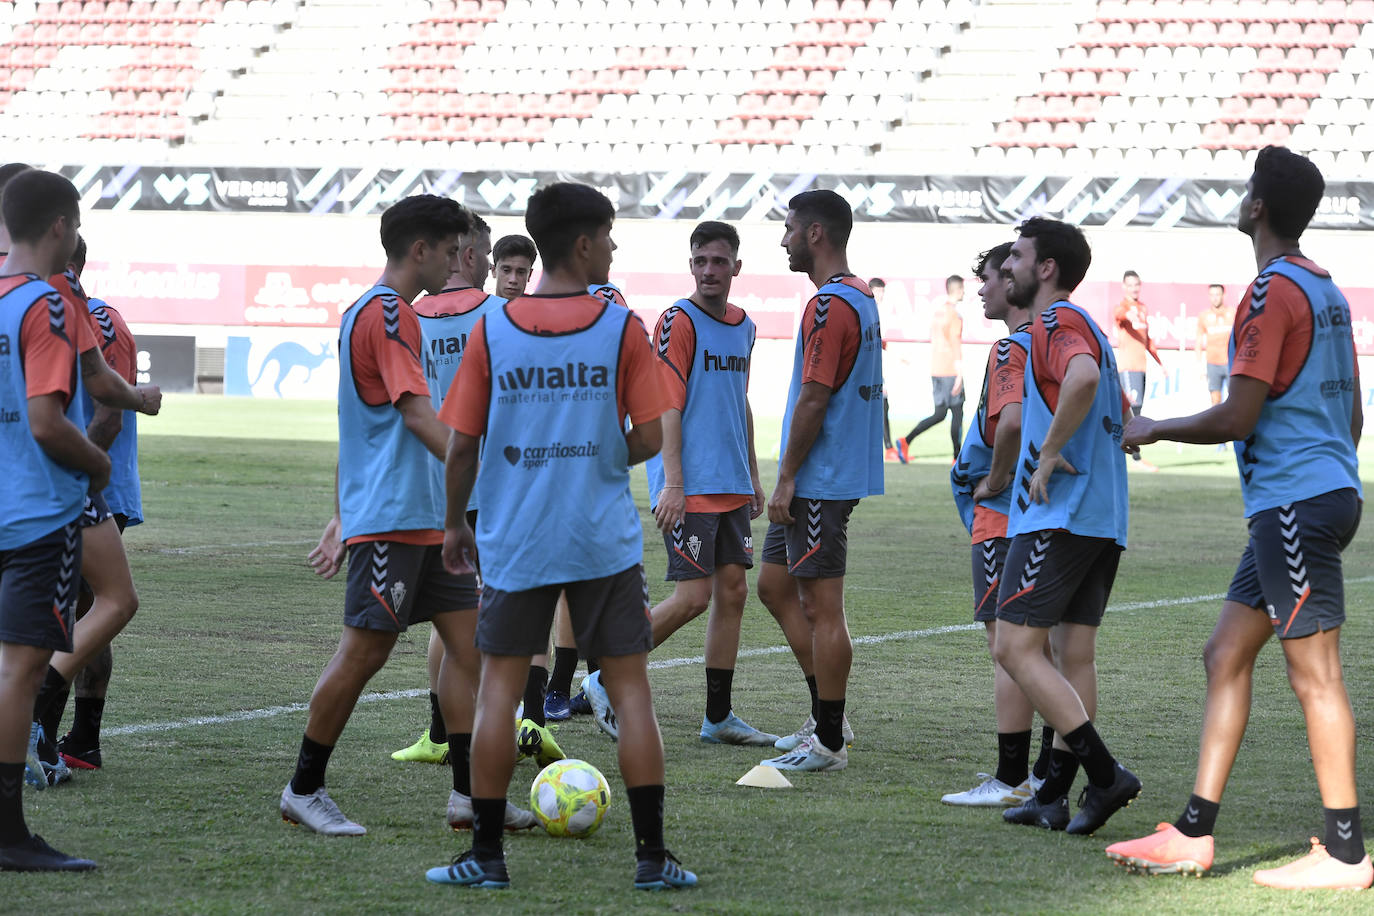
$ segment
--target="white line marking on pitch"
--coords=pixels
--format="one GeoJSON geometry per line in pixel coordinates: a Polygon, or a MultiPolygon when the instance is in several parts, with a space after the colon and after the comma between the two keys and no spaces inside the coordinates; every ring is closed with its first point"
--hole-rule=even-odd
{"type": "MultiPolygon", "coordinates": [[[[167,732],[195,726],[216,725],[271,718],[308,709],[308,703],[295,703],[217,715],[192,717],[170,721],[133,724],[104,729],[103,734],[110,736],[167,732]]],[[[853,645],[874,645],[983,629],[983,625],[975,623],[854,637],[853,645]]],[[[1210,594],[1189,597],[1130,603],[1110,606],[1107,612],[1116,613],[1198,604],[1222,599],[1225,594],[1210,594]]],[[[412,689],[366,694],[359,698],[358,703],[371,703],[422,696],[428,692],[427,688],[412,689]]],[[[648,668],[656,670],[703,664],[705,656],[692,656],[649,661],[648,668]]],[[[789,646],[770,646],[739,651],[739,658],[759,657],[790,653],[789,646]]],[[[1346,579],[1346,584],[1374,582],[1374,575],[1346,579]]]]}

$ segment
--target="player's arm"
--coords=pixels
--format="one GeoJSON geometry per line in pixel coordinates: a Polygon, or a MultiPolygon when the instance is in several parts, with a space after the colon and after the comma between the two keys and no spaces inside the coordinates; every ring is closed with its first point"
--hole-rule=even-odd
{"type": "Polygon", "coordinates": [[[670,407],[660,418],[662,430],[662,447],[659,453],[664,473],[664,487],[657,495],[654,512],[657,528],[666,531],[685,518],[685,503],[684,480],[681,462],[682,439],[681,420],[681,411],[670,407]]]}
{"type": "Polygon", "coordinates": [[[80,353],[80,365],[84,384],[95,400],[111,408],[135,410],[148,415],[155,415],[159,412],[162,398],[160,387],[155,385],[132,386],[109,366],[93,340],[91,346],[80,353]]]}
{"type": "Polygon", "coordinates": [[[783,524],[794,523],[789,507],[795,494],[795,478],[821,431],[833,390],[823,383],[813,381],[803,383],[793,411],[789,429],[787,449],[780,463],[777,483],[768,503],[769,522],[783,524]]]}
{"type": "Polygon", "coordinates": [[[308,556],[308,561],[318,576],[325,579],[331,579],[342,567],[345,548],[340,536],[341,528],[341,517],[338,490],[338,466],[336,461],[334,484],[333,516],[327,523],[319,542],[308,556]]]}
{"type": "Polygon", "coordinates": [[[1206,315],[1200,316],[1196,325],[1195,338],[1195,353],[1198,359],[1204,366],[1204,372],[1206,363],[1205,352],[1207,340],[1207,331],[1204,320],[1206,315]]]}
{"type": "Polygon", "coordinates": [[[446,459],[448,448],[449,430],[438,418],[430,398],[413,392],[408,392],[401,395],[394,406],[402,415],[404,424],[409,432],[415,435],[436,458],[442,461],[446,459]]]}
{"type": "Polygon", "coordinates": [[[93,416],[87,427],[86,434],[89,439],[102,450],[108,451],[122,429],[123,411],[96,402],[94,406],[93,416]]]}
{"type": "Polygon", "coordinates": [[[1020,448],[1021,418],[1021,403],[1017,402],[1005,405],[998,415],[989,473],[978,484],[973,494],[975,502],[985,501],[998,495],[1010,485],[1014,476],[1015,464],[1020,448]]]}
{"type": "Polygon", "coordinates": [[[1079,473],[1060,453],[1086,418],[1095,397],[1101,373],[1097,360],[1088,353],[1078,353],[1070,358],[1060,388],[1058,404],[1040,450],[1039,463],[1030,481],[1029,494],[1033,501],[1048,502],[1048,483],[1053,473],[1060,470],[1073,474],[1079,473]]]}
{"type": "Polygon", "coordinates": [[[746,414],[748,453],[751,483],[753,490],[750,506],[751,511],[750,518],[755,520],[764,512],[765,502],[757,460],[754,430],[754,420],[751,406],[746,398],[746,414]]]}
{"type": "Polygon", "coordinates": [[[1262,380],[1241,375],[1232,375],[1229,380],[1227,397],[1221,403],[1204,411],[1187,417],[1164,420],[1152,420],[1143,416],[1132,419],[1125,430],[1122,445],[1128,447],[1149,444],[1162,440],[1199,444],[1213,444],[1246,439],[1253,430],[1270,390],[1270,384],[1262,380]]]}
{"type": "Polygon", "coordinates": [[[455,574],[471,573],[476,571],[474,560],[476,553],[475,539],[466,517],[467,508],[477,476],[480,438],[454,430],[448,438],[444,456],[446,502],[443,559],[446,570],[455,574]]]}
{"type": "Polygon", "coordinates": [[[632,466],[644,461],[661,451],[663,440],[661,416],[634,425],[625,437],[628,449],[627,465],[632,466]]]}
{"type": "Polygon", "coordinates": [[[62,394],[54,392],[27,398],[27,409],[31,434],[49,458],[61,465],[86,473],[90,479],[89,490],[94,493],[104,488],[108,483],[111,470],[111,463],[108,455],[88,439],[79,428],[68,419],[65,413],[62,394]]]}

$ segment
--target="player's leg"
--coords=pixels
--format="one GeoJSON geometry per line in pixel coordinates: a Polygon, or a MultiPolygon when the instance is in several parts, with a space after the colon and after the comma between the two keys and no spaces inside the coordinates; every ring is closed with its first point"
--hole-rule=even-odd
{"type": "Polygon", "coordinates": [[[508,828],[510,804],[505,800],[516,761],[516,729],[512,713],[527,681],[532,656],[546,649],[560,589],[555,585],[508,593],[488,586],[484,587],[476,625],[475,643],[481,654],[481,669],[471,743],[471,797],[473,846],[446,866],[429,869],[425,876],[432,882],[498,889],[509,884],[503,848],[503,831],[508,828]]]}
{"type": "Polygon", "coordinates": [[[1048,777],[1032,801],[1004,813],[1008,821],[1090,834],[1141,791],[1139,780],[1117,762],[1094,727],[1091,714],[1072,681],[1045,657],[1049,627],[1061,622],[1077,626],[1065,626],[1059,642],[1059,663],[1083,687],[1095,707],[1095,634],[1086,632],[1099,626],[1115,576],[1121,550],[1111,540],[1076,536],[1065,532],[1033,532],[1017,536],[1009,549],[1000,592],[995,656],[1056,733],[1056,746],[1062,744],[1068,750],[1052,752],[1048,777]],[[1078,815],[1068,819],[1067,794],[1080,763],[1089,777],[1088,795],[1078,815]]]}
{"type": "Polygon", "coordinates": [[[280,808],[283,819],[327,835],[362,835],[367,830],[345,817],[325,789],[325,774],[330,756],[367,682],[384,666],[401,632],[405,629],[421,592],[420,585],[427,547],[387,541],[368,541],[349,545],[343,631],[338,648],[323,670],[313,692],[294,776],[282,793],[280,808]]]}
{"type": "MultiPolygon", "coordinates": [[[[555,614],[553,630],[554,663],[546,696],[546,717],[558,720],[570,718],[573,714],[590,715],[593,711],[584,691],[580,689],[574,696],[571,691],[579,657],[567,611],[566,595],[560,594],[555,614]],[[566,715],[561,703],[566,699],[566,715]]],[[[594,672],[598,667],[595,659],[587,658],[588,673],[594,672]]]]}
{"type": "Polygon", "coordinates": [[[616,709],[619,728],[617,755],[629,805],[635,838],[636,870],[634,885],[637,889],[672,889],[695,885],[696,876],[682,868],[666,847],[663,833],[665,782],[663,747],[647,672],[647,653],[652,643],[652,630],[643,614],[647,607],[647,582],[641,565],[618,574],[572,585],[568,589],[570,618],[579,647],[600,660],[602,681],[616,709]]]}
{"type": "Polygon", "coordinates": [[[848,678],[852,664],[852,647],[844,609],[843,590],[847,556],[847,522],[857,500],[827,500],[795,498],[790,508],[796,523],[785,528],[789,572],[797,582],[802,610],[811,630],[817,694],[814,736],[805,747],[799,746],[792,753],[765,762],[780,769],[839,770],[848,765],[846,745],[852,742],[852,732],[846,732],[845,708],[848,678]]]}
{"type": "Polygon", "coordinates": [[[950,392],[952,388],[953,379],[944,377],[932,377],[933,407],[933,413],[919,422],[905,437],[905,441],[908,445],[917,437],[926,431],[944,420],[949,411],[950,392]]]}
{"type": "Polygon", "coordinates": [[[795,579],[787,572],[787,555],[784,526],[770,523],[765,537],[761,564],[756,586],[758,598],[778,623],[786,641],[798,663],[807,686],[810,702],[809,713],[803,725],[791,735],[782,737],[775,745],[779,750],[791,751],[814,732],[817,692],[812,653],[812,640],[811,629],[801,608],[799,591],[795,579]]]}
{"type": "Polygon", "coordinates": [[[102,765],[100,733],[105,701],[112,672],[112,648],[107,645],[80,670],[72,684],[74,696],[72,728],[57,741],[57,748],[63,760],[71,767],[82,769],[99,769],[102,765]]]}
{"type": "Polygon", "coordinates": [[[444,720],[439,697],[439,684],[440,668],[444,658],[444,644],[436,629],[431,628],[427,648],[426,659],[430,723],[413,744],[390,754],[392,759],[404,762],[417,762],[441,764],[448,761],[447,727],[444,720]]]}
{"type": "Polygon", "coordinates": [[[749,593],[745,565],[733,562],[717,566],[714,587],[714,601],[708,621],[705,641],[706,707],[700,733],[701,740],[708,743],[721,743],[750,746],[773,747],[780,736],[760,731],[734,713],[732,696],[733,680],[738,654],[743,612],[749,593]]]}
{"type": "Polygon", "coordinates": [[[42,726],[44,738],[39,744],[40,756],[52,779],[57,781],[69,777],[70,772],[59,756],[56,745],[58,727],[70,684],[75,675],[129,623],[138,607],[138,599],[117,525],[101,501],[94,501],[91,509],[101,520],[82,529],[82,575],[95,595],[90,610],[74,625],[71,652],[55,652],[35,703],[34,720],[42,726]]]}
{"type": "Polygon", "coordinates": [[[1324,843],[1315,843],[1309,855],[1284,867],[1256,872],[1254,879],[1260,884],[1289,889],[1367,887],[1374,882],[1374,868],[1365,852],[1355,776],[1355,723],[1342,672],[1339,637],[1345,618],[1343,576],[1340,555],[1358,529],[1361,505],[1355,489],[1343,489],[1255,515],[1251,522],[1260,579],[1285,656],[1289,681],[1303,709],[1311,755],[1324,810],[1325,828],[1324,843]]]}
{"type": "Polygon", "coordinates": [[[710,607],[713,591],[714,576],[708,576],[676,581],[672,594],[651,609],[650,613],[653,630],[653,642],[655,649],[684,625],[699,616],[710,607]]]}
{"type": "Polygon", "coordinates": [[[70,648],[76,592],[73,572],[80,567],[81,539],[76,521],[22,548],[0,551],[0,868],[7,870],[87,870],[97,867],[93,862],[59,853],[29,831],[24,818],[22,792],[26,781],[36,788],[46,788],[46,779],[32,752],[32,710],[54,648],[70,648]]]}

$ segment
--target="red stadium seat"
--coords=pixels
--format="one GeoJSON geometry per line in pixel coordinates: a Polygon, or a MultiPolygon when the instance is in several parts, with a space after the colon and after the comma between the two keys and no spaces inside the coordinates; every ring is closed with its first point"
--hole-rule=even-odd
{"type": "Polygon", "coordinates": [[[1164,46],[1174,47],[1191,43],[1190,29],[1187,23],[1177,20],[1171,20],[1163,24],[1158,43],[1164,46]]]}
{"type": "Polygon", "coordinates": [[[1044,114],[1045,102],[1042,96],[1023,96],[1016,101],[1013,113],[1013,118],[1018,121],[1026,122],[1040,119],[1044,114]]]}
{"type": "Polygon", "coordinates": [[[1325,74],[1334,72],[1340,69],[1344,60],[1344,51],[1335,47],[1323,47],[1315,50],[1310,68],[1317,72],[1325,74]]]}
{"type": "Polygon", "coordinates": [[[1201,20],[1190,24],[1188,44],[1204,47],[1214,45],[1220,45],[1217,23],[1211,21],[1201,20]]]}
{"type": "Polygon", "coordinates": [[[1290,124],[1300,123],[1306,117],[1309,107],[1308,100],[1295,96],[1291,96],[1283,99],[1279,107],[1278,120],[1290,124]]]}
{"type": "Polygon", "coordinates": [[[1222,47],[1233,47],[1249,43],[1245,24],[1233,20],[1221,22],[1217,27],[1217,33],[1213,43],[1222,47]]]}
{"type": "Polygon", "coordinates": [[[994,145],[1001,146],[1014,146],[1019,145],[1025,130],[1019,122],[1008,120],[1001,123],[997,127],[994,145]]]}
{"type": "Polygon", "coordinates": [[[1250,24],[1246,30],[1245,43],[1257,47],[1264,47],[1274,44],[1274,27],[1272,23],[1267,21],[1258,21],[1250,24]]]}
{"type": "Polygon", "coordinates": [[[1211,150],[1228,147],[1230,139],[1230,128],[1225,124],[1218,121],[1207,124],[1203,129],[1202,138],[1199,144],[1201,148],[1211,150]]]}
{"type": "Polygon", "coordinates": [[[1336,22],[1332,27],[1331,45],[1341,48],[1348,48],[1352,46],[1360,39],[1360,27],[1354,22],[1336,22]]]}
{"type": "Polygon", "coordinates": [[[1267,125],[1262,129],[1260,139],[1256,146],[1269,145],[1284,145],[1288,143],[1292,132],[1290,126],[1281,122],[1276,122],[1267,125]]]}
{"type": "Polygon", "coordinates": [[[1311,98],[1321,95],[1326,83],[1325,73],[1308,71],[1298,75],[1297,83],[1294,93],[1301,96],[1311,98]]]}
{"type": "Polygon", "coordinates": [[[1244,119],[1248,111],[1249,107],[1247,100],[1240,97],[1229,97],[1221,100],[1219,114],[1216,120],[1226,123],[1233,123],[1244,119]]]}

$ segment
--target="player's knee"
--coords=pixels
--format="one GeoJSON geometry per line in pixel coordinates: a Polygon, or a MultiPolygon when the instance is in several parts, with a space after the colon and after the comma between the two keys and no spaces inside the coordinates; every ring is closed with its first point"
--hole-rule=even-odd
{"type": "Polygon", "coordinates": [[[715,613],[724,614],[734,617],[741,617],[748,598],[748,588],[747,581],[742,577],[737,581],[728,582],[721,585],[719,592],[719,599],[715,613]]]}
{"type": "Polygon", "coordinates": [[[1213,638],[1208,640],[1203,651],[1204,670],[1209,681],[1237,676],[1248,673],[1250,666],[1243,654],[1227,641],[1213,638]]]}

